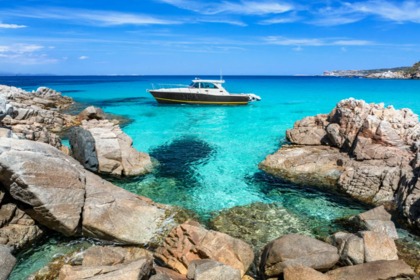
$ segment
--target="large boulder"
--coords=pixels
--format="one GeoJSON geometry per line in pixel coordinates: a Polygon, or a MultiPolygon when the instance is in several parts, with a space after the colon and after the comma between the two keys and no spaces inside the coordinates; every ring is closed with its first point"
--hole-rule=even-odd
{"type": "Polygon", "coordinates": [[[365,262],[370,262],[380,260],[398,260],[397,249],[394,240],[383,233],[379,233],[370,231],[365,231],[361,233],[363,239],[364,247],[365,262]]]}
{"type": "Polygon", "coordinates": [[[85,179],[84,172],[79,163],[49,145],[25,140],[19,140],[8,138],[0,138],[0,182],[7,190],[12,198],[29,207],[24,211],[38,222],[52,229],[69,236],[76,234],[80,223],[85,194],[85,179]]]}
{"type": "Polygon", "coordinates": [[[102,179],[97,175],[87,172],[86,175],[86,198],[83,210],[83,235],[88,236],[131,244],[136,244],[149,245],[158,243],[169,230],[176,225],[173,216],[176,210],[169,206],[158,204],[147,198],[136,195],[118,187],[102,179]]]}
{"type": "Polygon", "coordinates": [[[240,271],[242,277],[248,269],[254,259],[254,255],[252,249],[247,243],[223,233],[207,230],[195,222],[187,222],[173,229],[165,240],[163,246],[157,248],[155,256],[162,261],[169,267],[186,276],[190,265],[194,260],[205,259],[210,259],[232,267],[240,271]]]}
{"type": "MultiPolygon", "coordinates": [[[[385,108],[383,104],[368,104],[361,100],[347,99],[339,102],[329,114],[306,118],[296,122],[294,128],[287,131],[286,136],[293,145],[286,145],[274,154],[269,156],[260,164],[260,168],[269,173],[296,183],[300,184],[337,189],[359,200],[379,205],[390,202],[395,203],[400,211],[413,226],[420,228],[420,182],[419,178],[420,156],[420,124],[417,115],[408,109],[397,110],[390,106],[385,108]]],[[[373,225],[370,221],[372,227],[388,227],[386,220],[379,225],[373,225]]],[[[393,231],[389,228],[384,230],[393,231]]]]}
{"type": "Polygon", "coordinates": [[[407,279],[404,277],[411,277],[410,278],[415,276],[413,269],[409,266],[402,260],[396,260],[392,261],[378,261],[350,266],[342,267],[328,272],[326,275],[328,275],[330,280],[372,280],[395,279],[407,279]]]}
{"type": "Polygon", "coordinates": [[[261,273],[267,278],[277,277],[282,274],[286,267],[302,265],[313,268],[317,270],[327,270],[335,265],[339,261],[339,256],[337,252],[337,248],[329,244],[307,236],[295,234],[288,234],[290,235],[285,235],[267,244],[262,253],[260,267],[261,273]]]}
{"type": "Polygon", "coordinates": [[[394,239],[398,239],[398,234],[395,225],[391,220],[391,215],[385,209],[383,205],[380,206],[363,213],[357,215],[350,220],[356,222],[359,227],[369,231],[375,231],[373,232],[383,233],[394,239]]]}
{"type": "Polygon", "coordinates": [[[10,253],[10,249],[6,246],[2,245],[0,245],[0,280],[7,280],[14,267],[16,263],[16,260],[14,256],[10,253]]]}
{"type": "Polygon", "coordinates": [[[330,238],[332,244],[337,247],[340,258],[340,263],[347,265],[352,265],[364,263],[365,259],[365,252],[364,243],[362,238],[354,234],[342,232],[338,232],[333,234],[330,238]]]}
{"type": "Polygon", "coordinates": [[[41,225],[69,236],[82,234],[86,236],[131,244],[156,245],[171,228],[175,226],[174,216],[178,212],[176,208],[155,203],[149,199],[136,195],[118,187],[85,170],[77,161],[49,145],[37,142],[7,138],[0,138],[0,183],[12,199],[25,206],[23,210],[41,225]]]}
{"type": "Polygon", "coordinates": [[[104,174],[108,174],[116,176],[132,176],[141,175],[150,172],[152,168],[151,157],[147,154],[139,152],[132,147],[132,139],[122,131],[118,124],[107,120],[99,120],[94,119],[89,121],[82,121],[82,126],[72,131],[70,138],[70,144],[76,159],[87,168],[92,171],[104,174]]]}

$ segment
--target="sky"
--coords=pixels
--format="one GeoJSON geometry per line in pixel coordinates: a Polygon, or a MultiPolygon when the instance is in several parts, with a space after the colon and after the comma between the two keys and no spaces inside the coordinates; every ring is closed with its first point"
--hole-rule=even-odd
{"type": "Polygon", "coordinates": [[[368,69],[409,66],[420,60],[420,0],[364,0],[356,1],[322,0],[307,1],[295,0],[221,0],[211,1],[189,0],[36,0],[0,0],[0,73],[33,74],[79,75],[217,75],[222,71],[224,75],[306,75],[321,74],[326,70],[349,69],[368,69]]]}

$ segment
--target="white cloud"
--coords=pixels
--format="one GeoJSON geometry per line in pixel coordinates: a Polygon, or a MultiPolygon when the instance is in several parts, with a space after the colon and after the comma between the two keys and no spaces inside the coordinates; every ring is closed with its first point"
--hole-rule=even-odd
{"type": "Polygon", "coordinates": [[[295,15],[291,15],[293,16],[277,17],[268,19],[260,21],[259,24],[264,25],[278,24],[291,23],[296,22],[302,19],[302,18],[295,15]]]}
{"type": "Polygon", "coordinates": [[[191,0],[159,0],[162,2],[175,6],[179,8],[196,12],[202,14],[211,15],[223,13],[231,14],[254,15],[258,15],[279,14],[284,13],[290,11],[294,9],[294,5],[287,3],[282,3],[278,1],[268,0],[270,1],[247,1],[243,0],[238,2],[224,1],[216,3],[214,2],[210,3],[202,2],[191,0]]]}
{"type": "Polygon", "coordinates": [[[350,4],[348,4],[351,9],[356,12],[367,14],[376,15],[388,20],[399,22],[409,22],[420,23],[420,1],[414,0],[402,1],[395,3],[389,1],[381,0],[373,0],[371,1],[361,2],[350,4]]]}
{"type": "Polygon", "coordinates": [[[51,8],[37,9],[26,8],[18,10],[10,10],[6,12],[11,16],[21,17],[43,19],[54,19],[70,21],[73,23],[101,26],[137,25],[164,25],[179,24],[183,22],[158,18],[153,16],[137,14],[112,11],[92,10],[61,8],[51,8]]]}
{"type": "Polygon", "coordinates": [[[0,23],[0,28],[7,29],[16,29],[25,28],[28,27],[24,25],[10,24],[0,23]]]}
{"type": "Polygon", "coordinates": [[[284,46],[322,46],[326,44],[320,39],[313,39],[303,38],[297,39],[293,38],[288,38],[280,36],[270,36],[265,38],[265,41],[269,44],[279,45],[284,46]]]}
{"type": "Polygon", "coordinates": [[[90,57],[86,56],[81,56],[80,55],[79,60],[86,60],[90,57]]]}
{"type": "Polygon", "coordinates": [[[58,60],[49,57],[44,53],[39,52],[45,48],[39,45],[31,44],[13,44],[11,45],[0,45],[0,61],[17,64],[28,65],[45,64],[49,64],[58,62],[58,60]]]}
{"type": "Polygon", "coordinates": [[[236,20],[224,19],[205,18],[204,18],[203,18],[196,20],[199,22],[216,23],[220,23],[233,25],[240,26],[247,26],[247,24],[241,21],[236,20]]]}
{"type": "Polygon", "coordinates": [[[375,45],[375,43],[371,41],[363,40],[343,39],[339,40],[332,38],[288,38],[280,36],[269,36],[264,38],[265,42],[268,44],[278,45],[285,46],[295,46],[299,47],[304,46],[310,46],[314,47],[325,46],[360,46],[375,45]]]}

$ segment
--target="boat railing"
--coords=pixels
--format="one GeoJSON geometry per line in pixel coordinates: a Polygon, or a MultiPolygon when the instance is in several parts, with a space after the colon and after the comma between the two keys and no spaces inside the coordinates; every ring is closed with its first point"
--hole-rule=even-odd
{"type": "Polygon", "coordinates": [[[156,84],[152,83],[152,89],[163,89],[167,88],[165,89],[182,88],[188,88],[189,86],[190,85],[180,84],[156,84]]]}

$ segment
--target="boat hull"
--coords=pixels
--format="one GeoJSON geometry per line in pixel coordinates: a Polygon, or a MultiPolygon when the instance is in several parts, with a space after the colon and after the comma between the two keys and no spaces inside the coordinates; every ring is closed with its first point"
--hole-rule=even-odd
{"type": "Polygon", "coordinates": [[[249,101],[249,97],[246,95],[235,94],[225,95],[201,94],[202,93],[175,92],[172,92],[156,90],[149,90],[149,93],[151,93],[158,103],[165,104],[194,104],[217,105],[247,105],[249,101]]]}

